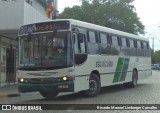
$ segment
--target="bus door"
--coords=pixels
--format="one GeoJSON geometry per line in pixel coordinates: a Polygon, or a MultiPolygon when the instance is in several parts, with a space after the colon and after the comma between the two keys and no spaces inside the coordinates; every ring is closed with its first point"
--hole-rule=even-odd
{"type": "Polygon", "coordinates": [[[78,91],[83,90],[88,88],[88,83],[86,86],[87,81],[87,77],[85,76],[86,74],[85,70],[86,70],[84,65],[83,65],[84,63],[87,59],[87,55],[86,42],[86,38],[85,34],[79,33],[73,33],[73,37],[74,51],[74,59],[75,63],[74,61],[75,67],[75,91],[78,91]]]}

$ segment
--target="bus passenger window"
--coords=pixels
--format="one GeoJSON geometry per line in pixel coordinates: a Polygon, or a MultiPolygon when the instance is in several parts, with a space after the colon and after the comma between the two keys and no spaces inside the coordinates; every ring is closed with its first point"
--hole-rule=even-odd
{"type": "Polygon", "coordinates": [[[112,45],[117,46],[118,46],[118,37],[116,36],[112,36],[112,45]]]}
{"type": "Polygon", "coordinates": [[[78,37],[77,34],[73,34],[73,38],[74,46],[75,54],[80,53],[86,53],[86,49],[85,40],[85,35],[81,34],[78,34],[78,37]]]}
{"type": "Polygon", "coordinates": [[[100,54],[110,54],[111,52],[110,44],[107,42],[109,42],[108,39],[108,35],[104,34],[105,33],[100,33],[100,43],[99,44],[100,54]]]}
{"type": "Polygon", "coordinates": [[[118,41],[118,37],[113,35],[111,37],[112,44],[111,47],[111,51],[112,55],[119,55],[120,51],[120,47],[118,41]]]}
{"type": "Polygon", "coordinates": [[[123,47],[127,47],[127,43],[126,38],[121,38],[122,45],[123,47]]]}
{"type": "Polygon", "coordinates": [[[121,37],[121,54],[124,55],[129,55],[129,47],[128,49],[129,45],[129,40],[127,38],[123,37],[121,37]]]}
{"type": "Polygon", "coordinates": [[[78,41],[80,52],[81,53],[86,53],[85,39],[85,35],[80,33],[78,35],[78,41]]]}
{"type": "Polygon", "coordinates": [[[107,44],[108,40],[107,42],[107,35],[102,33],[100,33],[100,40],[101,44],[107,44]]]}
{"type": "Polygon", "coordinates": [[[140,50],[141,49],[141,45],[140,41],[137,41],[137,46],[140,50]]]}
{"type": "Polygon", "coordinates": [[[92,31],[88,31],[88,46],[89,54],[99,54],[99,44],[98,44],[96,39],[97,37],[96,32],[92,31]]]}
{"type": "Polygon", "coordinates": [[[73,34],[73,38],[74,48],[75,54],[78,53],[79,53],[78,40],[77,34],[73,34]]]}
{"type": "Polygon", "coordinates": [[[77,34],[79,35],[75,34],[75,37],[74,35],[73,39],[75,43],[74,42],[75,54],[75,64],[80,65],[78,64],[82,64],[85,60],[86,62],[87,57],[86,50],[86,39],[84,34],[80,33],[77,34]]]}
{"type": "Polygon", "coordinates": [[[129,54],[132,56],[136,56],[137,55],[136,46],[137,45],[135,40],[131,39],[129,39],[129,54]]]}
{"type": "Polygon", "coordinates": [[[95,32],[91,31],[89,31],[89,42],[92,43],[96,43],[96,37],[95,32]]]}
{"type": "Polygon", "coordinates": [[[143,42],[139,42],[141,43],[141,48],[144,49],[144,47],[143,42]]]}

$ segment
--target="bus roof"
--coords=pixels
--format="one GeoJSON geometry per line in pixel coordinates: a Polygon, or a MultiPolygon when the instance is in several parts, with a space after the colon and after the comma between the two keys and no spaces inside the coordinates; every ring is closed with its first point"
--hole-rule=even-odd
{"type": "Polygon", "coordinates": [[[126,37],[135,38],[136,39],[148,41],[149,40],[145,38],[134,34],[128,33],[121,31],[109,28],[98,25],[96,25],[94,24],[81,21],[72,19],[69,19],[69,20],[72,24],[73,25],[80,26],[86,28],[100,31],[109,33],[122,36],[126,37]]]}
{"type": "MultiPolygon", "coordinates": [[[[113,29],[106,27],[105,27],[98,25],[94,24],[81,21],[73,19],[58,19],[54,20],[48,20],[40,22],[36,22],[38,23],[49,22],[56,21],[60,21],[64,20],[62,21],[66,20],[70,21],[71,24],[77,26],[84,28],[86,28],[99,31],[105,32],[113,34],[122,36],[136,39],[141,40],[149,41],[148,40],[148,39],[137,35],[121,31],[113,29]]],[[[37,23],[33,23],[31,24],[35,24],[37,23]]],[[[23,26],[25,26],[24,24],[23,26]]]]}

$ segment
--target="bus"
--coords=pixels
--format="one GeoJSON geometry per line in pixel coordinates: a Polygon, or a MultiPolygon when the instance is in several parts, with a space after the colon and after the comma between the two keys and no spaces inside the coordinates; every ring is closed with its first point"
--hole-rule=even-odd
{"type": "Polygon", "coordinates": [[[133,88],[137,86],[138,80],[144,79],[152,75],[151,66],[151,59],[150,48],[148,39],[135,35],[89,23],[72,19],[57,19],[43,22],[35,23],[21,26],[18,33],[19,41],[19,57],[18,80],[18,89],[20,93],[33,92],[38,92],[45,98],[52,99],[56,97],[59,93],[64,92],[79,92],[88,97],[92,97],[97,95],[101,92],[101,87],[114,85],[118,84],[122,84],[127,87],[133,88]]]}

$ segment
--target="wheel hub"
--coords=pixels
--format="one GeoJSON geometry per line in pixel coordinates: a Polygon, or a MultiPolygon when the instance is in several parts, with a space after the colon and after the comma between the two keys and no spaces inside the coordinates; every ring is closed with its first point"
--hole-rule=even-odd
{"type": "Polygon", "coordinates": [[[97,89],[97,85],[96,81],[92,80],[90,80],[89,85],[89,91],[96,91],[97,89]]]}

